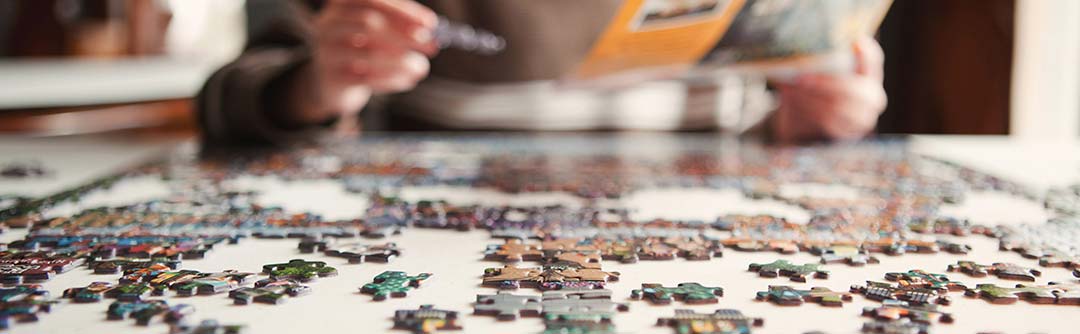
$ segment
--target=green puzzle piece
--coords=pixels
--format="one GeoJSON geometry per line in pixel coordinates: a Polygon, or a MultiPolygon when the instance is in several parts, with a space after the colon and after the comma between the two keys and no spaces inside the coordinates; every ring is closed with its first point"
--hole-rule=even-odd
{"type": "Polygon", "coordinates": [[[427,273],[422,273],[415,276],[410,276],[404,272],[396,271],[386,271],[374,277],[374,282],[363,285],[360,289],[361,293],[373,295],[374,300],[383,300],[389,297],[393,297],[398,298],[406,296],[408,291],[419,286],[422,281],[427,279],[433,274],[427,273]]]}
{"type": "Polygon", "coordinates": [[[263,265],[263,272],[269,274],[271,279],[291,279],[303,282],[311,281],[317,277],[324,277],[335,276],[338,272],[334,267],[327,266],[325,262],[317,261],[307,261],[300,259],[295,259],[285,263],[263,265]]]}
{"type": "Polygon", "coordinates": [[[757,292],[756,297],[759,300],[767,300],[779,305],[788,305],[792,306],[797,305],[801,305],[805,296],[809,295],[810,291],[806,290],[797,290],[789,286],[769,286],[767,291],[761,291],[757,292]]]}
{"type": "Polygon", "coordinates": [[[642,284],[642,289],[638,289],[632,290],[631,297],[637,299],[644,298],[655,304],[669,304],[673,300],[680,300],[689,304],[705,304],[718,302],[717,296],[723,296],[723,288],[717,287],[707,287],[697,283],[681,283],[674,287],[664,287],[659,284],[653,283],[642,284]]]}
{"type": "Polygon", "coordinates": [[[1029,302],[1039,304],[1054,304],[1057,300],[1057,296],[1054,291],[1061,291],[1053,286],[1030,286],[1018,285],[1014,288],[1000,287],[994,284],[979,284],[973,289],[969,289],[965,291],[965,295],[972,297],[980,297],[996,304],[1010,304],[1014,303],[1021,298],[1029,302]]]}
{"type": "Polygon", "coordinates": [[[844,302],[853,300],[850,293],[833,291],[824,287],[814,287],[809,290],[797,290],[789,286],[770,286],[767,291],[758,291],[755,297],[759,300],[766,300],[781,305],[799,305],[806,301],[817,303],[826,306],[842,306],[844,302]]]}
{"type": "Polygon", "coordinates": [[[757,272],[761,277],[771,277],[784,276],[788,277],[793,281],[802,282],[806,282],[806,276],[812,274],[816,278],[828,278],[829,271],[819,269],[820,264],[814,263],[799,265],[794,264],[786,260],[780,259],[767,264],[751,263],[748,270],[757,272]]]}

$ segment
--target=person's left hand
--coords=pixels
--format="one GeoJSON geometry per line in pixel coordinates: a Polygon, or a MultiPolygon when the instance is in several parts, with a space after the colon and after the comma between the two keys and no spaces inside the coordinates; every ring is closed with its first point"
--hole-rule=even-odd
{"type": "Polygon", "coordinates": [[[791,82],[778,84],[780,106],[770,120],[774,139],[783,142],[788,142],[825,139],[830,140],[849,140],[862,138],[874,130],[878,117],[888,103],[883,86],[883,76],[884,54],[879,44],[873,39],[868,37],[857,42],[854,46],[856,67],[854,73],[840,74],[808,74],[800,76],[791,82]]]}

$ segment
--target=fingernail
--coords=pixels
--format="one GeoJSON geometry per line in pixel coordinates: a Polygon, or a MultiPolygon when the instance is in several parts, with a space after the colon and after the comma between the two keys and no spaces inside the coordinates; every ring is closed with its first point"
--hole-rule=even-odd
{"type": "Polygon", "coordinates": [[[429,61],[426,57],[421,54],[417,53],[409,53],[405,59],[405,66],[411,70],[415,72],[427,72],[429,65],[429,61]]]}
{"type": "Polygon", "coordinates": [[[431,31],[425,28],[418,28],[413,30],[412,34],[412,38],[418,43],[427,43],[431,41],[433,37],[431,31]]]}

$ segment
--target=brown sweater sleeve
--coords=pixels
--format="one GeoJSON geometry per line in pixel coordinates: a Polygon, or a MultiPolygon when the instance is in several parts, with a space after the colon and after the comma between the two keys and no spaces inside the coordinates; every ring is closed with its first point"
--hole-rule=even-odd
{"type": "Polygon", "coordinates": [[[281,144],[312,138],[326,128],[319,127],[301,128],[277,122],[273,116],[279,107],[273,98],[278,82],[309,61],[311,56],[310,45],[312,37],[310,21],[314,6],[303,2],[272,0],[248,1],[249,24],[249,41],[242,54],[236,59],[220,69],[210,77],[197,98],[197,113],[205,143],[213,145],[246,144],[281,144]]]}

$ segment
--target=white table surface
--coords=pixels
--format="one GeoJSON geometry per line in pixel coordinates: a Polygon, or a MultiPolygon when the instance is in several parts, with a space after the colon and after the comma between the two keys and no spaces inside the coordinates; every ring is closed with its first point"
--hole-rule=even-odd
{"type": "Polygon", "coordinates": [[[67,59],[45,60],[0,60],[0,109],[48,108],[155,101],[193,97],[213,72],[220,64],[209,62],[166,57],[148,57],[141,58],[114,60],[73,60],[67,59]]]}
{"type": "MultiPolygon", "coordinates": [[[[297,254],[295,240],[248,240],[216,248],[202,260],[184,260],[184,268],[211,271],[230,269],[258,272],[263,264],[298,258],[325,261],[339,269],[339,276],[311,282],[313,293],[278,306],[263,305],[235,306],[224,295],[184,298],[169,297],[169,302],[195,305],[194,319],[215,318],[224,323],[247,324],[248,333],[369,333],[390,331],[392,311],[427,304],[461,312],[465,333],[537,333],[543,329],[540,319],[526,318],[511,322],[496,322],[493,318],[471,315],[475,294],[492,294],[495,290],[478,286],[484,268],[502,266],[498,263],[480,261],[484,245],[498,242],[480,230],[466,233],[413,229],[389,239],[404,249],[402,256],[387,264],[348,264],[339,258],[297,254]],[[406,298],[375,302],[357,288],[385,269],[435,273],[406,298]]],[[[753,332],[784,334],[821,330],[830,333],[857,333],[865,319],[859,315],[862,307],[878,305],[859,296],[839,310],[810,303],[799,307],[782,307],[754,300],[754,293],[774,283],[799,287],[824,286],[839,291],[868,279],[881,280],[884,273],[920,268],[943,273],[947,265],[961,259],[989,262],[1001,261],[1036,266],[1034,261],[997,250],[997,241],[983,236],[959,239],[975,248],[968,256],[944,254],[929,255],[879,256],[883,263],[860,268],[828,264],[832,277],[801,284],[782,279],[763,279],[745,270],[750,262],[768,262],[781,257],[776,254],[726,251],[724,257],[705,262],[658,261],[624,264],[606,261],[603,269],[623,273],[620,281],[609,285],[618,300],[630,303],[630,311],[614,318],[619,333],[673,333],[672,329],[654,326],[657,317],[672,315],[677,307],[709,312],[718,308],[736,308],[748,315],[764,317],[766,324],[753,332]],[[696,282],[725,288],[720,304],[691,306],[677,302],[663,307],[627,299],[631,290],[649,282],[671,285],[681,282],[696,282]]],[[[1024,143],[1001,137],[917,137],[912,140],[916,151],[960,163],[1040,189],[1080,182],[1080,143],[1024,143]]],[[[57,168],[53,179],[30,183],[1,181],[0,192],[39,195],[106,174],[108,169],[128,165],[161,149],[166,143],[135,143],[105,139],[26,139],[0,138],[0,163],[31,158],[57,168]]],[[[1080,315],[1080,307],[1019,303],[1002,306],[954,294],[954,304],[945,308],[955,316],[956,323],[934,325],[935,333],[973,333],[991,330],[1004,333],[1077,333],[1075,321],[1080,315]]],[[[808,215],[800,209],[776,202],[750,200],[735,192],[699,189],[659,189],[642,191],[619,202],[637,209],[640,216],[710,219],[724,213],[771,213],[797,220],[808,215]]],[[[360,196],[346,194],[335,182],[286,182],[274,179],[247,179],[237,184],[263,191],[267,204],[282,204],[292,210],[320,210],[331,216],[361,213],[367,202],[360,196]]],[[[62,304],[38,323],[14,324],[11,333],[167,333],[166,326],[138,327],[131,321],[105,321],[106,301],[95,304],[62,304]]],[[[944,211],[982,223],[1013,224],[1044,221],[1048,215],[1041,204],[1003,194],[973,194],[964,204],[948,207],[944,211]]],[[[444,196],[450,200],[501,203],[574,203],[578,200],[564,194],[510,195],[478,190],[417,188],[404,191],[406,198],[444,196]]],[[[165,193],[158,181],[138,178],[87,199],[85,205],[122,203],[165,193]]],[[[80,268],[43,284],[57,297],[64,288],[83,286],[96,280],[115,280],[114,276],[95,276],[80,268]]],[[[1076,280],[1065,268],[1040,268],[1044,272],[1038,283],[1076,280]]],[[[949,277],[969,284],[988,282],[1009,287],[1016,283],[992,277],[976,279],[957,273],[949,277]]],[[[14,230],[0,235],[2,241],[21,239],[22,231],[14,230]]],[[[817,261],[809,254],[782,257],[797,262],[817,261]]],[[[537,293],[526,289],[518,293],[537,293]]]]}

